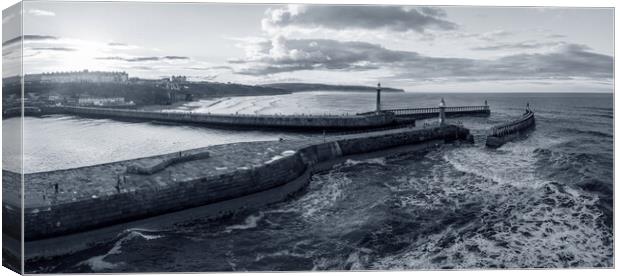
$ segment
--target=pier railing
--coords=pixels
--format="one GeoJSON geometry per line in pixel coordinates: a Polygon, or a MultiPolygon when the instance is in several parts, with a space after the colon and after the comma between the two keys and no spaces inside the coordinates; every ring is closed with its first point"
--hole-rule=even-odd
{"type": "Polygon", "coordinates": [[[534,114],[531,110],[527,110],[521,117],[516,120],[492,127],[490,131],[490,136],[501,137],[521,131],[530,127],[535,124],[534,114]]]}
{"type": "MultiPolygon", "coordinates": [[[[437,107],[428,107],[426,108],[410,108],[388,109],[384,109],[381,111],[392,113],[397,116],[411,116],[428,115],[432,115],[439,114],[441,108],[437,107]]],[[[472,113],[490,113],[490,109],[488,105],[484,105],[482,106],[461,106],[445,107],[445,111],[447,114],[472,113]]],[[[362,113],[358,113],[358,115],[366,115],[371,114],[376,112],[366,112],[362,113]]]]}

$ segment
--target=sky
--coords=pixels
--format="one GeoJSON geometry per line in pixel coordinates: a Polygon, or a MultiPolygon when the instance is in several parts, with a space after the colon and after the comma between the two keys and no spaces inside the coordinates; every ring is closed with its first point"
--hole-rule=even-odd
{"type": "MultiPolygon", "coordinates": [[[[384,86],[397,87],[416,92],[613,92],[613,8],[600,8],[435,6],[327,5],[274,5],[186,3],[26,1],[22,10],[6,10],[3,14],[3,25],[17,24],[23,14],[23,65],[25,74],[58,71],[91,70],[127,72],[131,77],[158,78],[174,75],[187,75],[191,80],[260,84],[280,82],[304,82],[338,84],[373,85],[380,81],[384,86]]],[[[19,74],[18,65],[10,66],[10,59],[19,60],[19,33],[11,33],[3,29],[4,77],[19,74]]]]}

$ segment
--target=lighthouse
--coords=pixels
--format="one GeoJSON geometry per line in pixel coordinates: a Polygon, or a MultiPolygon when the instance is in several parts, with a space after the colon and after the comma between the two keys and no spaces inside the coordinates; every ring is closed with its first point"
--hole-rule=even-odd
{"type": "Polygon", "coordinates": [[[441,126],[445,125],[446,118],[445,117],[445,102],[443,98],[441,98],[441,100],[439,104],[439,125],[441,126]]]}
{"type": "Polygon", "coordinates": [[[381,112],[381,86],[379,82],[377,85],[376,103],[376,112],[379,113],[381,112]]]}

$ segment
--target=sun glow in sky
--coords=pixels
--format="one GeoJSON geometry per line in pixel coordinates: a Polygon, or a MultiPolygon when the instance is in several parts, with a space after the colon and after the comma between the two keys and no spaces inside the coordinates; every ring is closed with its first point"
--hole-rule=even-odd
{"type": "MultiPolygon", "coordinates": [[[[279,82],[310,82],[372,85],[378,81],[410,91],[547,92],[612,92],[613,84],[613,9],[597,8],[544,8],[392,6],[269,5],[237,4],[117,2],[76,2],[28,1],[23,5],[24,73],[81,70],[127,71],[132,77],[155,78],[180,74],[196,80],[257,84],[279,82]]],[[[19,42],[9,41],[19,35],[3,31],[4,77],[18,74],[19,42]]],[[[19,10],[3,12],[3,23],[19,20],[19,10]]]]}

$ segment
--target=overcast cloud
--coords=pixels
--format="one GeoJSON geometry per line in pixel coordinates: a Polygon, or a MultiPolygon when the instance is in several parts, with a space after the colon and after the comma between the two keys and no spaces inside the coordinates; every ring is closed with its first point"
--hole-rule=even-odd
{"type": "Polygon", "coordinates": [[[395,71],[399,77],[406,76],[413,80],[426,80],[452,78],[508,80],[530,78],[612,78],[613,57],[591,52],[586,46],[573,44],[561,45],[551,52],[539,54],[524,54],[510,55],[491,60],[463,58],[448,58],[425,56],[415,52],[390,50],[380,45],[362,42],[347,42],[332,40],[289,40],[282,37],[277,37],[270,41],[257,42],[246,59],[230,60],[232,64],[249,64],[236,72],[241,74],[260,75],[305,70],[336,70],[361,71],[385,67],[395,71]]]}
{"type": "Polygon", "coordinates": [[[436,29],[451,30],[457,28],[457,24],[446,19],[446,14],[442,9],[431,7],[373,6],[341,6],[319,5],[290,5],[284,8],[272,9],[268,10],[262,24],[266,30],[291,26],[303,28],[352,29],[384,29],[397,32],[410,31],[423,32],[427,29],[436,29]]]}

